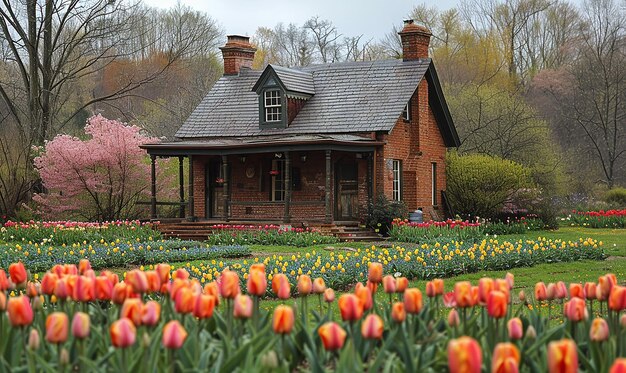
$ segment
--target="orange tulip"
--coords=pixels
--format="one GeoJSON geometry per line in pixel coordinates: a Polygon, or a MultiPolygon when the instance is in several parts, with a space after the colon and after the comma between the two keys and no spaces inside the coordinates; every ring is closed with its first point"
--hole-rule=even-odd
{"type": "Polygon", "coordinates": [[[457,310],[453,308],[454,309],[451,309],[448,315],[448,325],[451,327],[456,328],[460,323],[460,318],[457,310]]]}
{"type": "Polygon", "coordinates": [[[410,288],[406,289],[403,297],[404,307],[407,313],[412,314],[416,314],[420,313],[423,307],[423,299],[422,294],[420,290],[416,288],[410,288]]]}
{"type": "Polygon", "coordinates": [[[616,285],[612,287],[609,297],[608,303],[610,309],[614,311],[619,312],[626,309],[626,287],[616,285]]]}
{"type": "Polygon", "coordinates": [[[433,297],[437,296],[434,283],[432,281],[428,281],[426,284],[426,289],[425,287],[426,294],[429,298],[433,298],[433,297]]]}
{"type": "Polygon", "coordinates": [[[119,305],[123,304],[126,298],[129,297],[132,291],[130,288],[130,286],[123,282],[118,282],[120,283],[115,284],[112,291],[111,299],[114,303],[119,305]]]}
{"type": "Polygon", "coordinates": [[[590,339],[595,342],[603,342],[609,338],[609,328],[608,324],[606,320],[602,318],[595,318],[592,323],[590,330],[590,339]]]}
{"type": "Polygon", "coordinates": [[[338,324],[334,322],[327,322],[318,328],[318,333],[324,347],[327,351],[333,351],[341,349],[343,347],[347,334],[343,328],[338,324]]]}
{"type": "Polygon", "coordinates": [[[161,289],[161,281],[159,275],[156,271],[152,270],[153,271],[145,271],[145,276],[147,280],[147,284],[148,284],[146,292],[149,293],[159,292],[161,289]]]}
{"type": "Polygon", "coordinates": [[[312,282],[310,276],[306,275],[300,275],[298,278],[297,287],[298,293],[305,296],[311,293],[312,289],[312,282]]]}
{"type": "Polygon", "coordinates": [[[127,272],[126,277],[124,281],[130,285],[133,292],[141,294],[148,292],[149,288],[148,279],[145,272],[140,270],[136,269],[127,272]]]}
{"type": "Polygon", "coordinates": [[[248,296],[239,294],[234,300],[234,307],[233,314],[235,318],[240,319],[246,319],[251,317],[253,312],[253,303],[252,299],[248,296]]]}
{"type": "Polygon", "coordinates": [[[368,280],[365,285],[370,291],[372,295],[375,295],[378,288],[378,283],[374,283],[368,280]]]}
{"type": "Polygon", "coordinates": [[[185,280],[189,279],[190,275],[188,271],[186,269],[182,268],[179,268],[174,272],[173,279],[185,280]]]}
{"type": "Polygon", "coordinates": [[[81,259],[79,262],[78,269],[78,273],[82,275],[88,270],[91,270],[92,268],[90,263],[88,259],[81,259]]]}
{"type": "Polygon", "coordinates": [[[194,316],[200,319],[211,318],[213,315],[214,309],[216,305],[216,297],[212,295],[198,294],[195,301],[193,312],[194,316]]]}
{"type": "Polygon", "coordinates": [[[586,282],[584,286],[584,292],[586,296],[587,299],[592,300],[596,299],[596,284],[592,282],[586,282]]]}
{"type": "Polygon", "coordinates": [[[494,280],[491,278],[485,278],[480,278],[478,285],[478,303],[482,305],[487,304],[487,300],[490,293],[494,290],[495,284],[494,280]]]}
{"type": "Polygon", "coordinates": [[[9,269],[10,278],[12,282],[16,285],[20,286],[25,284],[28,278],[26,270],[22,262],[17,262],[19,263],[14,263],[10,264],[9,269]]]}
{"type": "Polygon", "coordinates": [[[355,288],[355,294],[359,299],[361,303],[363,310],[367,311],[368,310],[372,308],[373,304],[372,292],[371,291],[368,287],[362,285],[362,283],[357,283],[356,287],[355,288]]]}
{"type": "Polygon", "coordinates": [[[176,320],[172,320],[167,323],[163,328],[162,341],[163,346],[169,349],[178,349],[182,347],[186,339],[188,334],[184,327],[176,320]]]}
{"type": "Polygon", "coordinates": [[[291,290],[291,286],[286,275],[281,273],[275,275],[272,279],[272,289],[279,299],[289,299],[291,290]]]}
{"type": "Polygon", "coordinates": [[[81,312],[76,312],[73,317],[71,326],[72,334],[75,338],[80,339],[84,339],[88,337],[90,333],[90,318],[88,314],[81,312]]]}
{"type": "Polygon", "coordinates": [[[396,292],[399,293],[404,293],[404,292],[408,287],[408,283],[409,285],[408,279],[405,277],[399,277],[397,278],[396,279],[396,292]]]}
{"type": "Polygon", "coordinates": [[[406,318],[406,311],[404,305],[404,303],[400,302],[396,302],[392,305],[392,309],[391,316],[394,321],[398,323],[402,323],[406,318]]]}
{"type": "Polygon", "coordinates": [[[44,274],[44,275],[41,282],[41,290],[42,294],[49,295],[49,296],[54,294],[54,289],[58,280],[58,276],[52,272],[48,272],[44,274]]]}
{"type": "Polygon", "coordinates": [[[393,276],[389,275],[385,275],[382,280],[384,292],[389,294],[397,292],[396,291],[396,280],[393,276]]]}
{"type": "Polygon", "coordinates": [[[383,267],[382,263],[374,262],[370,262],[369,265],[368,276],[368,280],[376,284],[382,282],[383,272],[383,267]]]}
{"type": "Polygon", "coordinates": [[[119,277],[117,274],[107,270],[103,270],[105,271],[101,271],[100,276],[104,276],[107,277],[113,286],[121,281],[119,281],[119,277]]]}
{"type": "Polygon", "coordinates": [[[73,300],[80,302],[89,302],[95,300],[95,283],[94,279],[84,276],[77,276],[73,291],[73,300]]]}
{"type": "Polygon", "coordinates": [[[111,300],[112,295],[113,291],[113,284],[108,277],[104,276],[99,276],[95,278],[95,285],[94,283],[95,291],[95,299],[105,301],[111,300]]]}
{"type": "Polygon", "coordinates": [[[159,277],[161,284],[165,284],[169,282],[170,278],[171,266],[168,264],[161,263],[161,264],[156,265],[155,270],[159,276],[159,277]]]}
{"type": "Polygon", "coordinates": [[[67,340],[69,327],[69,321],[68,317],[65,313],[61,312],[53,312],[47,317],[45,325],[46,329],[46,334],[45,338],[47,342],[59,344],[63,343],[67,340]]]}
{"type": "Polygon", "coordinates": [[[570,283],[569,288],[570,298],[578,297],[579,298],[586,299],[585,294],[583,286],[581,283],[570,283]]]}
{"type": "Polygon", "coordinates": [[[141,324],[152,327],[157,325],[159,322],[161,309],[161,305],[157,302],[152,300],[147,302],[142,306],[141,313],[141,324]]]}
{"type": "Polygon", "coordinates": [[[314,279],[313,282],[313,287],[312,289],[313,293],[318,294],[322,294],[325,292],[326,288],[325,282],[324,282],[323,278],[317,277],[319,278],[314,279]]]}
{"type": "Polygon", "coordinates": [[[111,343],[114,347],[119,348],[125,348],[130,346],[134,344],[136,339],[136,328],[132,321],[126,318],[123,318],[113,322],[110,327],[110,333],[111,343]]]}
{"type": "Polygon", "coordinates": [[[187,314],[192,312],[194,307],[194,301],[195,299],[193,291],[188,287],[182,287],[176,293],[176,297],[174,303],[176,312],[183,314],[187,314]]]}
{"type": "Polygon", "coordinates": [[[546,292],[547,300],[551,301],[555,299],[556,297],[556,286],[554,283],[550,283],[547,285],[546,292]]]}
{"type": "Polygon", "coordinates": [[[253,271],[257,270],[265,273],[266,269],[265,268],[265,264],[263,263],[255,263],[250,266],[249,271],[253,271]]]}
{"type": "Polygon", "coordinates": [[[7,311],[9,320],[12,326],[27,326],[31,324],[34,316],[33,311],[31,307],[29,298],[25,296],[10,297],[7,303],[7,311]]]}
{"type": "Polygon", "coordinates": [[[558,299],[563,299],[567,297],[567,292],[568,294],[567,288],[564,282],[563,281],[559,281],[556,285],[556,290],[555,297],[558,299]]]}
{"type": "Polygon", "coordinates": [[[220,293],[223,298],[230,299],[234,299],[240,292],[240,286],[239,277],[237,273],[233,271],[227,269],[222,272],[218,286],[219,284],[220,293]]]}
{"type": "Polygon", "coordinates": [[[508,282],[504,279],[495,279],[494,282],[494,290],[498,290],[504,293],[507,300],[510,301],[510,291],[509,282],[508,282]]]}
{"type": "Polygon", "coordinates": [[[609,373],[626,373],[626,358],[617,358],[611,367],[609,373]]]}
{"type": "Polygon", "coordinates": [[[381,339],[383,335],[384,326],[383,321],[381,317],[375,314],[369,314],[362,323],[361,328],[361,333],[364,339],[381,339]]]}
{"type": "MultiPolygon", "coordinates": [[[[4,291],[0,291],[0,311],[4,312],[5,310],[6,312],[7,302],[7,297],[5,292],[4,291]]],[[[1,318],[1,314],[0,316],[1,318]]]]}
{"type": "Polygon", "coordinates": [[[444,280],[442,279],[433,279],[432,282],[434,286],[436,295],[443,295],[444,293],[444,280]]]}
{"type": "Polygon", "coordinates": [[[143,304],[140,298],[127,298],[124,302],[120,311],[120,318],[127,318],[131,320],[136,326],[141,326],[143,304]]]}
{"type": "Polygon", "coordinates": [[[564,314],[570,321],[575,322],[579,322],[588,317],[588,312],[586,306],[586,304],[584,300],[580,298],[573,298],[564,304],[564,314]]]}
{"type": "Polygon", "coordinates": [[[217,303],[215,304],[219,304],[219,289],[217,283],[214,281],[211,282],[206,284],[203,289],[203,293],[207,295],[211,295],[215,297],[216,297],[217,303]]]}
{"type": "Polygon", "coordinates": [[[37,329],[31,329],[28,340],[28,348],[32,351],[36,350],[39,348],[40,344],[40,337],[39,333],[37,329]]]}
{"type": "Polygon", "coordinates": [[[620,318],[619,323],[620,321],[620,326],[625,329],[626,329],[626,314],[622,314],[622,316],[620,318]]]}
{"type": "Polygon", "coordinates": [[[534,292],[535,294],[535,299],[538,301],[543,301],[547,300],[547,290],[546,286],[543,282],[539,282],[537,283],[536,283],[534,292]]]}
{"type": "Polygon", "coordinates": [[[448,365],[450,373],[480,373],[482,365],[482,351],[477,341],[470,337],[464,336],[457,339],[450,340],[447,347],[448,361],[448,365]]]}
{"type": "Polygon", "coordinates": [[[2,292],[6,291],[9,287],[9,281],[4,270],[5,269],[0,269],[0,292],[2,292]]]}
{"type": "Polygon", "coordinates": [[[508,342],[504,343],[500,343],[496,345],[492,358],[492,366],[491,373],[515,373],[519,372],[520,353],[517,347],[511,343],[508,342]]]}
{"type": "Polygon", "coordinates": [[[454,293],[457,307],[465,308],[474,306],[473,301],[471,290],[472,287],[470,282],[466,281],[456,282],[454,288],[454,293]]]}
{"type": "Polygon", "coordinates": [[[333,289],[329,288],[327,288],[324,292],[324,301],[328,303],[330,303],[334,302],[335,298],[335,293],[333,289]]]}
{"type": "Polygon", "coordinates": [[[291,333],[294,325],[295,319],[293,309],[289,306],[284,305],[280,305],[275,308],[273,318],[273,324],[272,322],[273,331],[277,334],[287,334],[291,333]]]}
{"type": "Polygon", "coordinates": [[[40,284],[38,283],[28,282],[26,288],[26,293],[30,298],[34,298],[38,296],[40,292],[40,284]]]}
{"type": "Polygon", "coordinates": [[[610,275],[606,275],[604,276],[600,276],[598,279],[597,291],[596,296],[597,294],[597,299],[602,301],[607,300],[612,289],[616,284],[615,277],[610,275]]]}
{"type": "Polygon", "coordinates": [[[258,267],[251,267],[248,275],[247,284],[247,290],[250,295],[257,296],[263,296],[267,289],[267,278],[264,269],[262,270],[258,267]]]}
{"type": "Polygon", "coordinates": [[[518,340],[522,338],[523,336],[523,326],[522,322],[520,318],[515,317],[511,319],[507,322],[507,326],[509,338],[511,340],[518,340]]]}
{"type": "Polygon", "coordinates": [[[67,286],[67,282],[65,278],[60,278],[55,284],[53,295],[58,299],[60,300],[64,300],[70,295],[67,286]]]}
{"type": "Polygon", "coordinates": [[[507,312],[508,300],[503,292],[498,290],[490,291],[487,301],[487,311],[490,316],[496,318],[501,318],[505,317],[507,312]]]}
{"type": "Polygon", "coordinates": [[[178,279],[174,279],[173,281],[167,284],[168,289],[167,290],[169,294],[170,298],[170,299],[175,300],[176,297],[179,290],[190,286],[190,282],[187,280],[178,279]]]}
{"type": "Polygon", "coordinates": [[[353,294],[344,294],[339,297],[338,304],[342,319],[345,321],[349,321],[351,322],[359,320],[362,316],[363,312],[363,307],[361,302],[357,296],[353,294]]]}
{"type": "Polygon", "coordinates": [[[505,279],[508,284],[510,291],[514,286],[514,274],[513,274],[509,272],[505,275],[505,279]]]}
{"type": "Polygon", "coordinates": [[[561,339],[563,340],[550,342],[548,345],[548,369],[549,373],[574,373],[578,372],[578,361],[577,350],[575,342],[569,339],[561,339]]]}

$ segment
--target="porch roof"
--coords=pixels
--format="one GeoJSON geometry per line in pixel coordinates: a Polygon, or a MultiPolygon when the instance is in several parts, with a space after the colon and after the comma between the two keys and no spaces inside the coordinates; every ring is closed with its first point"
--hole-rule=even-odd
{"type": "Polygon", "coordinates": [[[319,134],[315,135],[294,135],[288,136],[282,135],[264,136],[231,137],[175,141],[141,145],[141,148],[146,149],[149,154],[161,156],[194,155],[218,155],[264,153],[288,151],[325,150],[351,151],[355,152],[364,151],[373,151],[377,146],[381,146],[386,143],[368,138],[349,134],[319,134]]]}

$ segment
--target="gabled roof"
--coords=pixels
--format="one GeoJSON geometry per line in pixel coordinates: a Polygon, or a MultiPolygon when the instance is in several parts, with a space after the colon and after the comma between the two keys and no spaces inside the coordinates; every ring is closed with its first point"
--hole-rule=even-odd
{"type": "MultiPolygon", "coordinates": [[[[409,61],[393,60],[337,63],[304,67],[296,69],[270,66],[263,72],[242,68],[239,75],[224,76],[217,81],[206,96],[176,133],[176,137],[183,139],[221,137],[259,136],[332,133],[351,133],[377,131],[391,131],[406,105],[431,66],[430,58],[409,61]],[[281,129],[259,129],[259,106],[257,93],[253,90],[261,80],[262,74],[269,74],[270,70],[277,75],[286,89],[301,90],[313,88],[314,92],[289,126],[281,129]]],[[[442,132],[447,146],[457,146],[451,132],[456,133],[446,107],[435,113],[439,125],[452,129],[442,132]],[[439,123],[440,119],[447,123],[439,123]]],[[[445,100],[434,103],[445,106],[445,100]]],[[[439,93],[441,90],[437,79],[436,83],[439,93]]]]}
{"type": "Polygon", "coordinates": [[[265,69],[256,83],[252,88],[252,91],[259,92],[268,79],[275,77],[279,80],[279,84],[289,93],[302,93],[308,95],[314,95],[315,93],[313,75],[309,72],[269,64],[265,69]]]}

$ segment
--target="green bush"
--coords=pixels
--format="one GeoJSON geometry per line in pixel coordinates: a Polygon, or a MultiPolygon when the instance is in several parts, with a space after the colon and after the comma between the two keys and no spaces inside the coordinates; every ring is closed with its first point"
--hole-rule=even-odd
{"type": "Polygon", "coordinates": [[[408,214],[407,209],[404,203],[400,201],[394,201],[390,200],[383,194],[379,194],[376,199],[375,203],[370,203],[368,207],[368,213],[366,221],[366,225],[373,229],[380,234],[387,235],[387,234],[391,228],[393,220],[400,217],[405,218],[408,214]]]}
{"type": "Polygon", "coordinates": [[[531,172],[528,168],[512,161],[486,155],[475,154],[462,156],[455,152],[450,152],[447,157],[447,185],[446,192],[454,212],[464,217],[495,218],[502,210],[505,203],[521,189],[532,187],[531,172]]]}
{"type": "Polygon", "coordinates": [[[604,197],[604,201],[613,206],[618,207],[626,207],[626,188],[618,187],[614,187],[616,188],[611,189],[605,193],[604,197]]]}

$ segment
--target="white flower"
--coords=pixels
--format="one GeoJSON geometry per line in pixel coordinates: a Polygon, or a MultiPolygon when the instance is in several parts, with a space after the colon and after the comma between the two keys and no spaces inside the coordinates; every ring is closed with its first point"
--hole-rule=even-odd
{"type": "Polygon", "coordinates": [[[402,276],[403,275],[399,272],[395,272],[397,273],[394,273],[394,277],[397,278],[402,276]]]}

